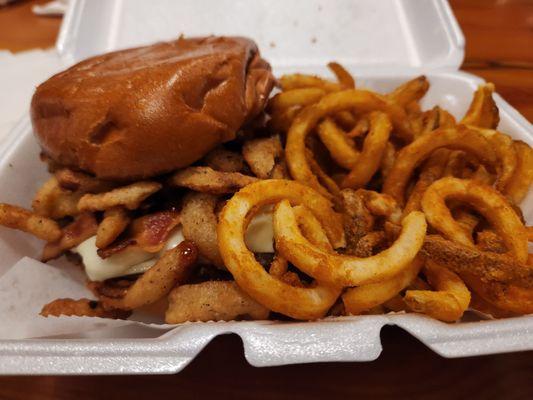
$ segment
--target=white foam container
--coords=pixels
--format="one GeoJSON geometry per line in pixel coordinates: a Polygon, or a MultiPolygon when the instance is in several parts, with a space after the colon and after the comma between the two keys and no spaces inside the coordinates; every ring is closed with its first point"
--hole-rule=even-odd
{"type": "MultiPolygon", "coordinates": [[[[358,85],[386,92],[407,79],[426,72],[432,86],[423,102],[424,107],[439,104],[460,118],[466,109],[472,94],[481,79],[458,70],[464,56],[464,39],[446,0],[411,1],[407,0],[256,0],[252,2],[245,0],[161,0],[148,2],[140,0],[73,0],[65,17],[56,48],[66,64],[106,51],[173,38],[182,33],[189,36],[210,34],[245,35],[256,40],[265,58],[271,62],[276,74],[292,71],[330,74],[323,66],[331,60],[340,61],[357,76],[358,85]]],[[[382,350],[379,334],[383,325],[396,325],[406,330],[443,357],[462,357],[533,349],[533,316],[506,319],[445,324],[417,314],[392,314],[386,315],[332,318],[316,322],[286,323],[272,321],[256,322],[186,323],[163,334],[147,329],[143,331],[112,330],[90,339],[80,335],[51,339],[0,340],[0,374],[138,374],[174,373],[184,368],[214,336],[234,332],[242,338],[246,359],[254,366],[269,366],[296,363],[335,361],[368,361],[376,359],[382,350]]],[[[47,176],[37,156],[39,148],[32,137],[30,121],[26,117],[15,128],[0,150],[0,201],[28,206],[33,194],[47,176]]],[[[23,256],[37,257],[42,244],[22,233],[0,228],[0,276],[23,256]]],[[[533,145],[533,130],[531,124],[500,97],[496,96],[501,118],[499,129],[533,145]]],[[[533,223],[533,196],[531,192],[522,206],[528,223],[533,223]]]]}

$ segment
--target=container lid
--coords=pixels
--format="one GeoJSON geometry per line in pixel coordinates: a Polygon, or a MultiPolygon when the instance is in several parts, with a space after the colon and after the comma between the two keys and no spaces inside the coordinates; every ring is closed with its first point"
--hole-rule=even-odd
{"type": "Polygon", "coordinates": [[[127,0],[73,0],[66,15],[57,44],[58,50],[68,64],[99,53],[176,38],[182,34],[188,36],[213,35],[238,35],[251,37],[257,42],[263,55],[275,68],[323,66],[334,59],[355,70],[365,70],[373,72],[407,70],[457,70],[464,58],[464,38],[447,2],[443,0],[414,1],[408,0],[219,0],[215,1],[197,0],[127,0]]]}

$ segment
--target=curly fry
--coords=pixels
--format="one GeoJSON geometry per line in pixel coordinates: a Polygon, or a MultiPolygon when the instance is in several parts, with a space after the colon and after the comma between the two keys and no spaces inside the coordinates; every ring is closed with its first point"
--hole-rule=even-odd
{"type": "Polygon", "coordinates": [[[447,238],[466,245],[474,246],[473,238],[467,234],[464,230],[453,218],[446,204],[446,200],[454,199],[468,204],[473,207],[489,221],[502,238],[506,246],[518,261],[525,263],[528,257],[527,232],[524,226],[514,210],[502,195],[493,188],[472,180],[464,180],[451,177],[446,177],[435,182],[427,189],[422,199],[422,207],[430,225],[441,232],[447,238]]]}
{"type": "Polygon", "coordinates": [[[471,296],[469,291],[459,276],[446,268],[434,262],[428,260],[423,269],[425,275],[430,283],[437,291],[421,290],[407,290],[403,300],[411,310],[417,312],[426,314],[434,318],[442,321],[451,322],[459,320],[467,309],[469,305],[471,296]]]}
{"type": "Polygon", "coordinates": [[[491,166],[495,164],[496,158],[494,151],[492,147],[485,137],[475,131],[464,128],[454,129],[440,129],[426,135],[420,137],[413,142],[403,148],[398,154],[396,160],[383,185],[383,193],[393,196],[400,205],[404,204],[405,189],[414,169],[418,166],[437,149],[444,148],[457,149],[470,152],[483,162],[491,166]]]}

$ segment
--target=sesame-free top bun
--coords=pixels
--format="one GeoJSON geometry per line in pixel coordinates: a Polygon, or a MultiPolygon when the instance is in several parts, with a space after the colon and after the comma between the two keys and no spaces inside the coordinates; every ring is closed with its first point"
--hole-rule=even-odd
{"type": "Polygon", "coordinates": [[[85,60],[45,81],[36,90],[31,103],[31,115],[34,132],[45,154],[60,164],[89,172],[103,179],[130,180],[146,178],[187,166],[203,156],[218,144],[234,139],[239,128],[262,111],[274,83],[269,64],[261,58],[254,41],[239,37],[207,37],[203,38],[188,38],[105,54],[85,60]]]}

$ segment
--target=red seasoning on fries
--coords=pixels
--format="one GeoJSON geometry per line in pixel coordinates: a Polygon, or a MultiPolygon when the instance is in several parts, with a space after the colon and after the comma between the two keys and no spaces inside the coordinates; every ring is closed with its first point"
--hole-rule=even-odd
{"type": "Polygon", "coordinates": [[[350,72],[335,61],[328,64],[334,79],[296,73],[275,78],[253,42],[244,38],[216,37],[182,39],[90,58],[49,79],[37,88],[31,107],[33,127],[52,175],[35,194],[31,211],[0,203],[0,224],[44,239],[43,262],[74,252],[81,260],[95,299],[58,299],[42,307],[42,316],[81,316],[126,319],[134,309],[156,308],[167,323],[276,318],[276,313],[298,320],[312,320],[324,317],[403,311],[420,313],[445,322],[459,321],[470,308],[499,317],[533,313],[533,263],[527,247],[533,236],[531,227],[526,227],[519,207],[533,182],[533,148],[499,130],[499,111],[493,98],[494,84],[482,84],[474,94],[469,108],[457,119],[439,105],[424,111],[420,103],[432,83],[424,76],[415,77],[386,94],[359,88],[350,72]],[[271,93],[277,80],[279,91],[271,93]]]}

